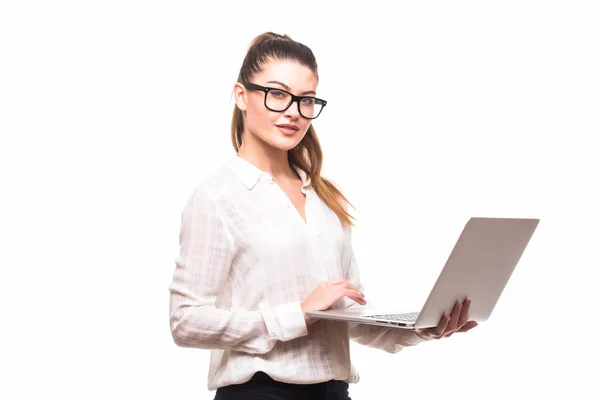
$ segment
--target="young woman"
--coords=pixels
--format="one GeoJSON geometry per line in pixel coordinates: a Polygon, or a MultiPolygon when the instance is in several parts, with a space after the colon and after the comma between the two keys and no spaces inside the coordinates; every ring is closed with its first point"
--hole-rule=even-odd
{"type": "Polygon", "coordinates": [[[348,383],[358,382],[359,376],[350,361],[349,340],[392,353],[427,340],[467,331],[477,324],[467,320],[469,300],[457,305],[451,315],[443,317],[437,328],[416,331],[305,318],[304,312],[366,304],[351,243],[352,218],[348,211],[348,201],[334,184],[321,176],[322,152],[312,121],[322,113],[327,102],[317,96],[318,77],[316,61],[311,49],[287,36],[267,32],[255,38],[244,60],[234,89],[235,101],[231,136],[236,155],[196,188],[183,211],[180,238],[181,249],[170,288],[170,327],[177,346],[212,349],[208,383],[209,390],[216,390],[216,399],[348,399],[348,383]]]}

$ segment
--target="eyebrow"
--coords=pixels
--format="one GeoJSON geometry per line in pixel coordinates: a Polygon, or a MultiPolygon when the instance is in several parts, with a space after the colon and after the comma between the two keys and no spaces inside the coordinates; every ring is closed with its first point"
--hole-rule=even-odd
{"type": "MultiPolygon", "coordinates": [[[[287,85],[279,81],[273,80],[266,82],[269,83],[274,83],[280,85],[286,89],[287,91],[291,91],[291,88],[287,85]]],[[[307,91],[303,92],[302,91],[301,95],[307,95],[309,94],[316,95],[316,92],[312,90],[307,91]]]]}

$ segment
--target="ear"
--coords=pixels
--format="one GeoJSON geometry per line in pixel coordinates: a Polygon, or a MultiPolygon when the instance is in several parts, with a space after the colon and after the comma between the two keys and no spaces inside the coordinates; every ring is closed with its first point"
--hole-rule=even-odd
{"type": "Polygon", "coordinates": [[[236,106],[242,111],[246,111],[247,105],[247,99],[246,95],[247,93],[244,86],[241,83],[237,82],[234,84],[233,93],[234,93],[236,106]]]}

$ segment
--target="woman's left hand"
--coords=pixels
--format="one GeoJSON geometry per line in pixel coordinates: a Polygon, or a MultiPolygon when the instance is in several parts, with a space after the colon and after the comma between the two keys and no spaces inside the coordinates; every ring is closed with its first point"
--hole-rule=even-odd
{"type": "Polygon", "coordinates": [[[444,337],[449,337],[456,332],[467,332],[478,325],[476,321],[468,321],[468,313],[471,302],[471,299],[466,299],[462,304],[457,302],[450,316],[444,315],[437,327],[422,329],[416,329],[415,332],[418,336],[425,340],[436,339],[440,339],[444,337]]]}

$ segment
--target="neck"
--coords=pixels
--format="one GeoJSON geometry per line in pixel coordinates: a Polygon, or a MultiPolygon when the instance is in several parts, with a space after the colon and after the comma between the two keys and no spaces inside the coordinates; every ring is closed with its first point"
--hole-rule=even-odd
{"type": "Polygon", "coordinates": [[[286,150],[282,150],[269,145],[253,135],[245,133],[243,142],[237,155],[249,162],[261,170],[271,175],[275,181],[279,181],[289,179],[297,179],[296,174],[289,164],[288,153],[286,150]]]}

